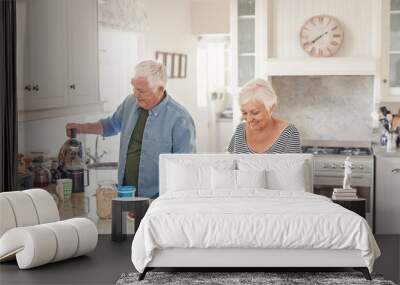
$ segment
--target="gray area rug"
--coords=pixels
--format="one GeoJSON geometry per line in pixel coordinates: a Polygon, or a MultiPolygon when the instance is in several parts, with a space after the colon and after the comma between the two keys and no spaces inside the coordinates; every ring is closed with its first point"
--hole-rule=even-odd
{"type": "Polygon", "coordinates": [[[152,284],[162,285],[165,284],[179,285],[188,284],[221,284],[225,285],[238,284],[257,284],[278,285],[317,284],[338,285],[357,284],[396,285],[392,281],[384,280],[381,275],[372,275],[373,281],[366,280],[361,272],[148,272],[144,280],[138,281],[139,273],[132,273],[122,274],[115,285],[152,284]]]}

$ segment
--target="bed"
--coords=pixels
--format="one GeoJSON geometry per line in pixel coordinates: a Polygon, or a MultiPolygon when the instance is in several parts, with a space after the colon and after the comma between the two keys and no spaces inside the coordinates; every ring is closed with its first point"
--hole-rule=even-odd
{"type": "Polygon", "coordinates": [[[147,271],[161,267],[235,267],[239,269],[259,267],[352,267],[362,271],[366,279],[370,279],[374,261],[380,254],[379,248],[365,219],[322,196],[313,194],[313,166],[312,155],[304,154],[237,154],[162,154],[160,158],[160,197],[154,200],[142,221],[135,235],[132,245],[132,261],[136,269],[141,273],[138,279],[143,279],[147,271]]]}

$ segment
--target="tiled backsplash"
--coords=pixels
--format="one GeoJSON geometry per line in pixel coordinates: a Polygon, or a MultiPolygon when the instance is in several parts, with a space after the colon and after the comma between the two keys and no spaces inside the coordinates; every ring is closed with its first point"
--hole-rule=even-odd
{"type": "Polygon", "coordinates": [[[301,139],[365,140],[376,139],[376,134],[373,134],[371,113],[373,110],[373,76],[282,76],[273,78],[272,83],[278,97],[278,107],[276,112],[276,116],[295,124],[301,134],[301,139]]]}

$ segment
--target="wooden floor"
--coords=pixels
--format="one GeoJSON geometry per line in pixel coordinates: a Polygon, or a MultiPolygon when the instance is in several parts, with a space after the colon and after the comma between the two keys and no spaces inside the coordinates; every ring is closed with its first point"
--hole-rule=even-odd
{"type": "MultiPolygon", "coordinates": [[[[100,235],[98,245],[95,251],[88,255],[28,270],[19,270],[15,262],[4,263],[0,265],[0,285],[17,284],[115,284],[119,277],[122,273],[135,271],[131,261],[130,255],[132,236],[125,241],[120,243],[112,242],[110,235],[100,235]]],[[[375,262],[374,272],[383,274],[385,278],[393,281],[398,285],[400,282],[400,236],[377,236],[376,238],[382,252],[382,256],[375,262]]]]}

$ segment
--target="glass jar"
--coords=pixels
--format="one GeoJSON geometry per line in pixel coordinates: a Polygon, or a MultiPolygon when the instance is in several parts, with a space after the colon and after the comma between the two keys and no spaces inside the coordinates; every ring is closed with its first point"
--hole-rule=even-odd
{"type": "Polygon", "coordinates": [[[50,171],[46,166],[46,164],[43,158],[44,157],[38,157],[34,159],[33,164],[33,168],[32,172],[33,178],[33,185],[34,187],[43,188],[49,185],[51,181],[51,176],[50,171]]]}
{"type": "Polygon", "coordinates": [[[118,193],[118,191],[116,185],[114,181],[101,181],[97,184],[99,185],[97,189],[96,190],[96,212],[98,217],[102,219],[111,219],[112,213],[112,199],[117,197],[118,193]]]}

